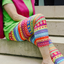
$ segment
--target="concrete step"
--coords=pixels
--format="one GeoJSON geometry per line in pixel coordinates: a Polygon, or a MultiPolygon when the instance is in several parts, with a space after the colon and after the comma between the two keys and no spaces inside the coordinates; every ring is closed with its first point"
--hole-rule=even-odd
{"type": "Polygon", "coordinates": [[[49,35],[53,35],[64,36],[64,27],[63,29],[64,25],[64,20],[62,19],[46,19],[48,28],[49,35]]]}
{"type": "Polygon", "coordinates": [[[41,64],[42,60],[42,59],[29,58],[25,57],[20,57],[12,56],[0,55],[0,63],[3,64],[41,64]]]}
{"type": "Polygon", "coordinates": [[[41,13],[47,18],[64,18],[64,6],[35,6],[35,8],[36,14],[41,13]]]}
{"type": "MultiPolygon", "coordinates": [[[[0,53],[8,54],[19,55],[27,56],[36,57],[42,57],[38,48],[38,47],[31,43],[32,42],[24,41],[20,42],[16,41],[8,41],[5,39],[0,39],[0,53]]],[[[56,47],[60,50],[63,55],[64,55],[64,50],[63,52],[64,48],[64,37],[50,37],[50,38],[56,47]]]]}

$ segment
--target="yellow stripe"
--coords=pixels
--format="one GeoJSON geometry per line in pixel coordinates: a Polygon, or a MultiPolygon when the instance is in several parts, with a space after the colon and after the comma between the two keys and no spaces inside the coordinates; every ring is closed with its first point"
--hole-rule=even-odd
{"type": "Polygon", "coordinates": [[[12,31],[12,38],[15,40],[13,41],[17,41],[14,35],[13,30],[12,31]]]}
{"type": "Polygon", "coordinates": [[[33,18],[31,18],[30,23],[31,32],[35,31],[34,30],[33,25],[33,21],[32,23],[33,18]]]}
{"type": "Polygon", "coordinates": [[[64,55],[60,54],[56,56],[52,59],[52,60],[54,63],[56,59],[63,56],[64,55]]]}
{"type": "Polygon", "coordinates": [[[54,46],[50,48],[48,49],[50,50],[56,48],[54,46]]]}
{"type": "Polygon", "coordinates": [[[42,14],[37,14],[34,19],[33,22],[33,26],[34,28],[36,18],[42,14]]]}
{"type": "Polygon", "coordinates": [[[42,42],[46,40],[49,40],[49,38],[45,38],[47,39],[42,39],[35,41],[38,42],[42,42]]]}
{"type": "Polygon", "coordinates": [[[38,30],[41,30],[41,29],[49,29],[47,28],[47,25],[41,26],[35,29],[34,29],[34,32],[38,31],[38,30]],[[42,28],[42,27],[44,27],[42,28]],[[37,29],[39,29],[37,30],[37,29]],[[46,27],[45,26],[46,26],[46,27]]]}
{"type": "Polygon", "coordinates": [[[31,42],[30,39],[32,37],[29,37],[29,42],[31,42]]]}

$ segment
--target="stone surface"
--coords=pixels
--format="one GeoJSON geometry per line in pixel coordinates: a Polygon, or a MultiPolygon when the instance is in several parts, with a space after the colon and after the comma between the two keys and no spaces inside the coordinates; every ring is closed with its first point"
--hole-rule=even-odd
{"type": "Polygon", "coordinates": [[[64,6],[35,6],[36,15],[37,13],[41,13],[47,18],[64,18],[64,6]]]}
{"type": "Polygon", "coordinates": [[[41,64],[42,60],[42,59],[29,58],[25,57],[20,57],[12,56],[0,55],[0,63],[3,64],[41,64]]]}
{"type": "Polygon", "coordinates": [[[4,53],[18,55],[23,55],[30,56],[41,57],[41,55],[39,49],[36,47],[38,46],[36,46],[30,42],[26,41],[19,42],[17,41],[8,41],[5,39],[1,39],[0,42],[0,53],[4,53]]]}
{"type": "Polygon", "coordinates": [[[64,36],[64,27],[63,29],[64,25],[64,20],[60,19],[62,20],[58,19],[45,19],[47,20],[47,24],[49,33],[49,35],[53,35],[64,36]]]}
{"type": "MultiPolygon", "coordinates": [[[[36,57],[42,57],[40,53],[39,48],[30,42],[26,41],[19,42],[17,41],[8,41],[5,39],[0,39],[0,53],[8,54],[19,55],[27,56],[36,57]]],[[[60,50],[63,55],[64,55],[64,50],[63,52],[64,48],[64,38],[60,37],[56,38],[58,37],[50,37],[50,38],[56,47],[60,50]]]]}

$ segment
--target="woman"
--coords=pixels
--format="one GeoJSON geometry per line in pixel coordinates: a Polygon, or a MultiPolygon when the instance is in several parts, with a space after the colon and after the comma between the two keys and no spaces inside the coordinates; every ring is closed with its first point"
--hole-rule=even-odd
{"type": "Polygon", "coordinates": [[[42,64],[59,64],[57,63],[62,64],[64,63],[64,58],[60,52],[56,49],[49,38],[48,33],[47,25],[44,15],[40,14],[35,14],[34,5],[34,0],[2,0],[3,11],[4,19],[4,29],[3,27],[4,33],[5,35],[7,40],[20,41],[29,40],[27,41],[31,42],[37,46],[38,46],[39,49],[42,55],[43,59],[42,64]],[[19,8],[18,6],[19,4],[19,8]],[[20,10],[21,9],[23,10],[20,10]]]}

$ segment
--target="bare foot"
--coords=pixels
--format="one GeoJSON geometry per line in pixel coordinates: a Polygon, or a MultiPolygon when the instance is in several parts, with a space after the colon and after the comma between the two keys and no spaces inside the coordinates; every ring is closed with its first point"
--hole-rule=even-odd
{"type": "Polygon", "coordinates": [[[51,59],[45,59],[47,60],[43,60],[42,63],[43,64],[54,64],[51,59]]]}
{"type": "Polygon", "coordinates": [[[58,63],[60,64],[64,64],[64,61],[60,62],[62,63],[58,63]]]}

